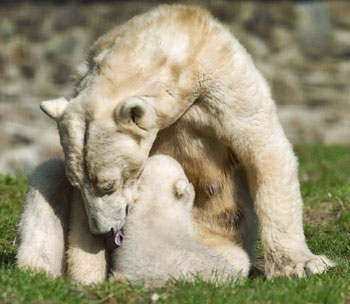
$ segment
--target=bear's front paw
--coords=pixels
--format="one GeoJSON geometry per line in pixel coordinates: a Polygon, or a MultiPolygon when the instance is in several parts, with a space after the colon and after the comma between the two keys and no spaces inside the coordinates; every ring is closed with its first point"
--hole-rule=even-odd
{"type": "Polygon", "coordinates": [[[318,256],[316,255],[311,254],[307,255],[303,255],[298,257],[288,258],[284,257],[277,259],[277,264],[272,257],[272,262],[266,262],[265,269],[266,274],[269,279],[276,277],[287,276],[287,277],[296,276],[300,278],[305,276],[309,274],[318,274],[322,273],[329,268],[335,266],[335,263],[322,255],[318,256]]]}

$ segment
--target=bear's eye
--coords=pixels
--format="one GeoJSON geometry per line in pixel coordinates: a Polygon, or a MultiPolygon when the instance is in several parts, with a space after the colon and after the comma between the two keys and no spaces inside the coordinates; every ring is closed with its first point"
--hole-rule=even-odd
{"type": "Polygon", "coordinates": [[[117,184],[113,181],[101,181],[103,182],[98,182],[96,186],[97,186],[99,192],[101,192],[101,194],[109,194],[115,191],[115,184],[117,184]]]}

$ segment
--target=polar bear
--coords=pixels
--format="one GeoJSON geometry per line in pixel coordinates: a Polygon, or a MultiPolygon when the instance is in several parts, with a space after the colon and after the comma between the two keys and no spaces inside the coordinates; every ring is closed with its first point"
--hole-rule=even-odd
{"type": "Polygon", "coordinates": [[[192,208],[195,195],[193,187],[189,182],[180,164],[170,156],[156,155],[148,159],[138,184],[138,198],[129,208],[129,213],[123,231],[125,237],[121,245],[113,254],[114,270],[118,278],[122,276],[132,282],[143,282],[154,287],[160,287],[170,278],[178,279],[182,277],[191,280],[196,275],[206,280],[220,280],[242,278],[248,276],[249,266],[249,258],[246,252],[238,246],[235,251],[238,257],[235,266],[229,264],[214,251],[195,240],[195,229],[192,214],[192,208]]]}
{"type": "MultiPolygon", "coordinates": [[[[306,245],[302,221],[302,200],[299,187],[297,160],[280,124],[268,85],[245,50],[226,28],[205,10],[197,7],[180,5],[164,5],[133,18],[100,38],[90,49],[86,63],[80,69],[76,80],[75,93],[68,101],[64,98],[42,102],[41,109],[57,123],[65,156],[65,173],[58,167],[62,180],[66,176],[72,186],[81,192],[91,233],[102,238],[121,229],[125,221],[127,205],[132,201],[137,181],[149,155],[165,154],[177,159],[197,192],[192,214],[196,224],[196,239],[221,255],[233,266],[238,257],[233,249],[239,246],[245,250],[253,264],[258,219],[264,252],[266,273],[268,277],[296,275],[303,276],[307,273],[321,273],[334,264],[323,256],[314,255],[306,245]]],[[[48,256],[52,261],[51,244],[40,243],[40,232],[56,224],[64,233],[65,206],[52,205],[47,200],[43,210],[61,208],[59,212],[33,213],[29,207],[23,211],[20,233],[22,239],[26,233],[34,233],[33,245],[37,255],[48,256]],[[28,225],[24,219],[43,215],[47,221],[33,227],[28,225]]],[[[54,273],[60,264],[61,256],[55,256],[55,266],[46,267],[48,273],[54,273]]],[[[53,181],[50,194],[61,197],[53,181]]],[[[19,243],[19,252],[26,252],[28,244],[19,243]]],[[[28,263],[19,255],[18,264],[24,266],[28,263]]],[[[63,244],[62,232],[54,237],[63,244]]],[[[47,266],[37,263],[35,269],[47,266]]]]}
{"type": "Polygon", "coordinates": [[[39,166],[29,181],[29,187],[26,197],[23,215],[30,208],[31,214],[39,214],[39,216],[22,217],[19,228],[21,245],[18,252],[19,266],[46,271],[55,276],[65,273],[72,279],[86,285],[101,283],[107,278],[107,273],[113,270],[112,278],[125,278],[132,282],[144,282],[154,287],[160,287],[170,278],[184,278],[191,280],[196,276],[206,280],[221,282],[230,279],[241,279],[248,275],[250,263],[248,255],[240,246],[234,247],[237,257],[235,265],[231,265],[214,251],[195,240],[195,228],[192,216],[192,210],[195,194],[193,187],[189,182],[180,164],[170,156],[156,155],[148,159],[141,176],[137,183],[137,194],[133,203],[129,205],[129,215],[123,229],[125,237],[121,247],[113,252],[111,269],[109,253],[102,239],[94,237],[89,230],[88,220],[80,193],[72,188],[58,169],[64,170],[64,161],[56,159],[51,160],[39,166]],[[38,231],[35,226],[44,226],[41,222],[53,216],[50,212],[59,212],[59,209],[37,209],[47,205],[54,206],[65,206],[64,217],[66,231],[62,231],[62,224],[59,219],[62,214],[56,214],[56,221],[49,222],[44,231],[38,231]],[[42,251],[36,252],[32,250],[45,243],[51,245],[51,254],[42,256],[42,251]],[[23,226],[31,228],[32,233],[23,232],[23,226]],[[61,242],[64,234],[68,234],[67,241],[61,242]],[[57,189],[49,182],[55,181],[57,189]],[[62,197],[56,196],[57,191],[61,193],[62,197]],[[32,242],[40,240],[41,244],[36,244],[32,242]]]}

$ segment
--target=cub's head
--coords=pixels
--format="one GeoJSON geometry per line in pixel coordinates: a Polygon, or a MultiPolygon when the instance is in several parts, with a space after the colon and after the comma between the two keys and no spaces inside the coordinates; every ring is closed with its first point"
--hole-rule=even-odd
{"type": "Polygon", "coordinates": [[[154,155],[148,159],[145,166],[142,174],[138,182],[138,198],[136,202],[136,207],[144,208],[149,210],[153,210],[154,217],[156,217],[158,221],[162,219],[171,222],[176,221],[177,225],[181,225],[180,221],[185,220],[184,226],[188,222],[188,218],[191,217],[193,204],[195,196],[195,192],[193,186],[188,180],[182,167],[175,159],[165,155],[154,155]]]}
{"type": "Polygon", "coordinates": [[[83,93],[69,102],[63,98],[42,102],[41,108],[46,114],[57,122],[62,147],[64,151],[66,163],[66,173],[72,185],[80,190],[83,196],[88,217],[91,232],[96,235],[105,235],[118,230],[124,225],[127,204],[133,200],[136,181],[141,173],[158,130],[155,123],[156,117],[152,104],[148,102],[146,97],[129,97],[113,102],[99,103],[99,107],[95,107],[95,102],[89,102],[91,95],[88,99],[83,93]]]}

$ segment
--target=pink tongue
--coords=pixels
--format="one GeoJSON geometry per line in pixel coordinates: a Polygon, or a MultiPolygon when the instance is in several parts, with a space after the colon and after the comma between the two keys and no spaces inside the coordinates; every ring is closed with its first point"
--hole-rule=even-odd
{"type": "Polygon", "coordinates": [[[118,231],[115,235],[111,235],[106,238],[105,241],[106,248],[110,250],[114,250],[120,246],[122,242],[124,237],[121,231],[118,231]]]}
{"type": "Polygon", "coordinates": [[[122,242],[124,237],[121,231],[118,231],[116,235],[115,236],[114,241],[117,246],[120,246],[122,242]]]}

